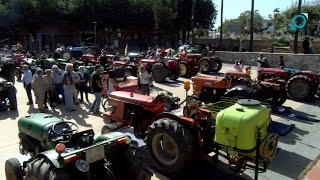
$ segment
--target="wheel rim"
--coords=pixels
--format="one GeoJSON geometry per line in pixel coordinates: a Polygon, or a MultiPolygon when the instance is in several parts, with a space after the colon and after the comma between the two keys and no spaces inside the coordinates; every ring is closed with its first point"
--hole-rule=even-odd
{"type": "Polygon", "coordinates": [[[63,53],[63,57],[66,61],[67,60],[71,59],[71,54],[67,52],[63,53]]]}
{"type": "Polygon", "coordinates": [[[181,77],[182,76],[186,75],[187,71],[187,68],[185,64],[180,64],[181,73],[181,77]]]}
{"type": "Polygon", "coordinates": [[[171,165],[175,163],[177,161],[178,157],[178,147],[176,143],[171,136],[168,135],[163,133],[156,134],[152,141],[152,149],[155,156],[161,163],[167,165],[171,165]]]}
{"type": "Polygon", "coordinates": [[[209,69],[209,63],[206,61],[202,61],[200,64],[201,71],[208,71],[209,69]]]}
{"type": "Polygon", "coordinates": [[[307,96],[308,96],[308,95],[310,91],[309,83],[306,82],[302,80],[297,80],[293,82],[290,87],[291,87],[289,91],[290,91],[291,95],[297,98],[303,98],[307,96]]]}

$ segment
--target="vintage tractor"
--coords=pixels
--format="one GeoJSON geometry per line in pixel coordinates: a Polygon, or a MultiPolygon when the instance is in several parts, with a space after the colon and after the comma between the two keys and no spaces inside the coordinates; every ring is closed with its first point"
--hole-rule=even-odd
{"type": "Polygon", "coordinates": [[[37,180],[44,179],[94,179],[114,179],[117,172],[115,167],[119,162],[124,153],[128,148],[128,144],[130,140],[124,133],[117,132],[101,135],[95,135],[92,129],[90,129],[80,132],[78,126],[72,122],[68,122],[48,114],[38,113],[23,117],[18,120],[19,135],[20,141],[20,153],[23,155],[31,155],[29,159],[20,163],[19,159],[15,158],[8,159],[5,164],[5,172],[7,179],[14,179],[18,180],[27,179],[33,179],[37,180]]]}
{"type": "Polygon", "coordinates": [[[196,60],[191,58],[183,59],[178,58],[174,59],[178,62],[179,62],[181,71],[181,75],[179,76],[184,77],[191,77],[196,75],[197,74],[198,74],[199,69],[198,64],[196,60]]]}
{"type": "MultiPolygon", "coordinates": [[[[259,170],[266,171],[268,165],[275,155],[278,140],[278,136],[268,132],[270,124],[270,110],[258,101],[248,99],[239,101],[235,104],[225,103],[223,107],[221,101],[216,106],[210,105],[203,106],[202,103],[193,97],[186,98],[186,106],[182,108],[172,108],[176,110],[165,112],[165,104],[163,100],[157,102],[157,98],[119,91],[111,93],[110,103],[111,105],[110,110],[104,114],[104,119],[107,124],[102,130],[107,132],[121,128],[125,125],[133,125],[136,136],[145,138],[147,152],[157,170],[165,174],[175,174],[181,173],[191,165],[194,158],[202,155],[206,156],[212,152],[215,152],[214,160],[218,161],[218,154],[228,159],[230,166],[234,167],[235,173],[242,173],[249,164],[246,162],[253,161],[257,178],[259,170]],[[224,110],[218,109],[214,107],[225,108],[224,110]],[[217,115],[213,112],[219,112],[217,115]]],[[[185,89],[190,90],[190,82],[185,84],[185,89]]]]}
{"type": "Polygon", "coordinates": [[[262,68],[257,70],[257,77],[259,80],[273,82],[278,79],[282,80],[282,81],[286,82],[286,89],[288,97],[293,100],[298,101],[308,101],[312,100],[317,93],[317,89],[319,85],[319,77],[316,73],[309,71],[302,71],[298,69],[282,68],[284,69],[272,68],[262,68]]]}
{"type": "MultiPolygon", "coordinates": [[[[201,73],[208,74],[214,72],[212,73],[216,73],[220,71],[222,67],[222,64],[221,59],[215,56],[208,56],[208,52],[206,49],[198,47],[198,49],[196,46],[196,48],[189,45],[184,45],[180,47],[179,48],[178,52],[180,53],[183,48],[186,48],[187,52],[187,58],[185,59],[192,60],[196,60],[197,64],[198,62],[198,67],[201,73]]],[[[179,57],[179,54],[177,54],[177,57],[179,57]]]]}
{"type": "Polygon", "coordinates": [[[102,134],[118,129],[119,127],[109,125],[110,123],[115,121],[121,123],[120,127],[125,126],[130,126],[134,127],[134,134],[138,137],[144,137],[147,130],[148,126],[152,124],[154,117],[164,112],[167,112],[179,108],[178,101],[179,103],[180,99],[172,95],[172,93],[167,92],[163,92],[159,93],[157,97],[153,97],[131,92],[115,91],[110,94],[109,101],[109,106],[103,117],[106,124],[101,130],[102,134]]]}
{"type": "MultiPolygon", "coordinates": [[[[3,110],[7,110],[9,108],[6,108],[9,102],[10,111],[11,110],[16,110],[17,108],[16,88],[14,87],[13,83],[9,82],[1,77],[0,78],[0,104],[2,104],[6,107],[3,108],[3,110]]],[[[1,67],[0,70],[1,72],[1,67]]]]}
{"type": "Polygon", "coordinates": [[[249,75],[245,73],[232,71],[228,71],[225,75],[225,77],[198,76],[192,77],[193,87],[193,91],[194,95],[198,96],[202,102],[215,102],[220,101],[221,96],[233,97],[250,98],[269,103],[273,107],[277,107],[282,105],[286,100],[286,92],[284,84],[258,81],[253,81],[249,75]]]}

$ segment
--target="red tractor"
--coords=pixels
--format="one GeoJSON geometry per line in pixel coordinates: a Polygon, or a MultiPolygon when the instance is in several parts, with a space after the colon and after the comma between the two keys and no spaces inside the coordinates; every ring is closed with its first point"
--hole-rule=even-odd
{"type": "Polygon", "coordinates": [[[312,100],[317,93],[317,89],[319,85],[319,77],[316,73],[309,71],[302,71],[298,69],[282,68],[284,69],[274,68],[260,68],[257,72],[257,76],[258,80],[272,82],[281,80],[282,81],[286,82],[286,89],[288,97],[293,100],[298,101],[308,101],[312,100]]]}
{"type": "MultiPolygon", "coordinates": [[[[182,72],[186,72],[191,71],[190,72],[189,76],[196,75],[195,70],[197,70],[199,69],[201,73],[208,74],[214,72],[212,73],[216,73],[220,71],[222,67],[222,64],[221,59],[215,56],[211,57],[206,57],[206,56],[202,54],[188,53],[187,56],[187,58],[179,60],[182,71],[182,72]],[[192,61],[195,60],[196,64],[192,61]]],[[[182,73],[185,74],[187,73],[182,73]]]]}
{"type": "Polygon", "coordinates": [[[282,105],[287,100],[286,95],[285,84],[275,83],[269,82],[253,81],[249,75],[245,73],[232,71],[228,71],[225,75],[225,77],[199,76],[192,77],[193,87],[193,94],[199,97],[202,102],[215,102],[220,101],[221,97],[225,96],[230,97],[250,98],[269,103],[273,107],[277,107],[282,105]]]}
{"type": "Polygon", "coordinates": [[[155,82],[159,83],[163,82],[168,78],[171,80],[176,80],[180,77],[181,71],[181,69],[178,62],[174,60],[169,60],[165,63],[166,62],[161,62],[157,60],[151,59],[137,59],[135,60],[137,61],[133,62],[131,60],[123,61],[117,61],[113,62],[114,67],[115,66],[120,66],[125,67],[127,76],[134,75],[132,76],[137,76],[137,73],[140,65],[143,64],[148,72],[152,73],[152,77],[155,82]]]}

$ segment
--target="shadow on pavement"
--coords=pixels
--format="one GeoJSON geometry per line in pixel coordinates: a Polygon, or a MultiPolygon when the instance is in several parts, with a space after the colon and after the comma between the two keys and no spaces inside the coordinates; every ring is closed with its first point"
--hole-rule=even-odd
{"type": "Polygon", "coordinates": [[[277,155],[270,165],[268,169],[269,169],[274,172],[278,173],[291,179],[298,179],[299,176],[304,170],[312,160],[309,159],[298,154],[294,152],[290,152],[282,149],[279,149],[277,155]]]}
{"type": "Polygon", "coordinates": [[[301,141],[301,138],[299,137],[306,135],[310,133],[307,131],[305,131],[296,127],[292,130],[292,131],[285,136],[281,136],[279,139],[279,141],[285,144],[295,145],[298,142],[296,141],[301,141]]]}
{"type": "Polygon", "coordinates": [[[165,86],[174,87],[180,87],[184,82],[185,81],[177,80],[168,80],[170,79],[166,80],[166,81],[162,83],[157,83],[165,86]]]}
{"type": "Polygon", "coordinates": [[[19,111],[17,110],[13,111],[0,111],[0,120],[6,120],[8,119],[13,120],[17,120],[15,119],[19,118],[19,111]]]}

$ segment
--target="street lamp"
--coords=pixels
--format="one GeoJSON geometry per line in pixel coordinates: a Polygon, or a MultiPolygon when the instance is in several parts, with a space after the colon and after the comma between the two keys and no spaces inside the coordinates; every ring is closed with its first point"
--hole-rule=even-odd
{"type": "Polygon", "coordinates": [[[274,44],[276,29],[276,15],[280,12],[279,9],[280,8],[277,8],[273,11],[274,15],[274,22],[273,27],[274,25],[273,30],[272,45],[271,53],[275,52],[274,51],[274,44]]]}
{"type": "Polygon", "coordinates": [[[254,0],[252,0],[251,3],[251,12],[250,27],[250,52],[253,52],[253,31],[254,25],[253,26],[254,19],[253,21],[254,17],[254,0]]]}
{"type": "Polygon", "coordinates": [[[223,34],[223,8],[224,2],[225,1],[221,0],[221,18],[220,33],[220,49],[219,49],[221,52],[222,48],[223,34]]]}
{"type": "Polygon", "coordinates": [[[97,27],[96,29],[97,25],[97,22],[93,22],[94,26],[94,44],[95,42],[94,46],[98,45],[97,44],[97,27]]]}

